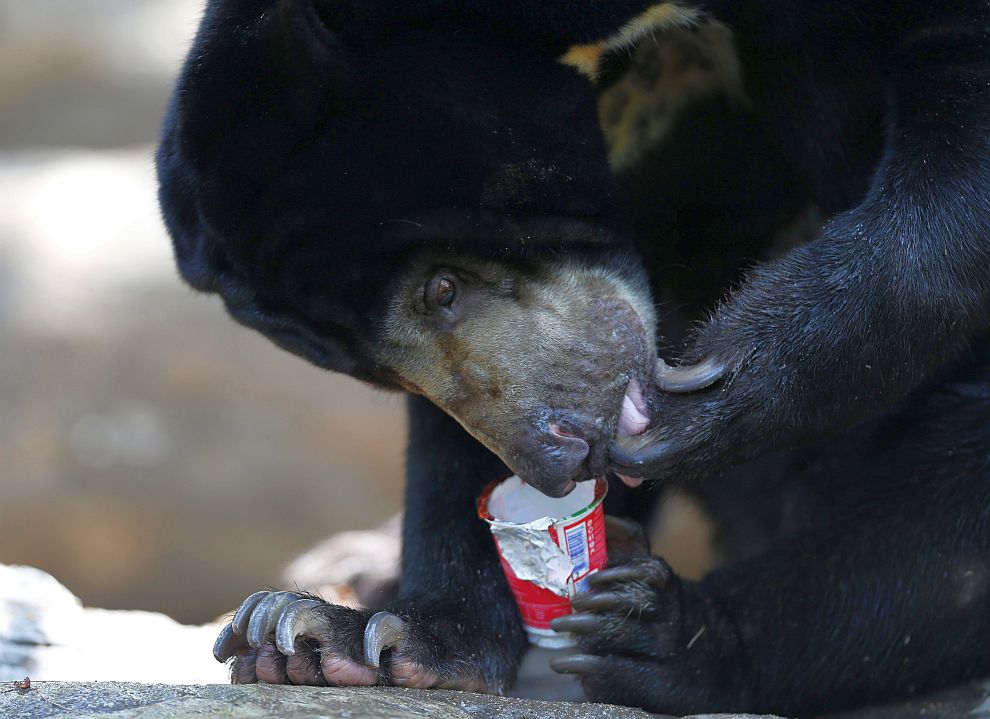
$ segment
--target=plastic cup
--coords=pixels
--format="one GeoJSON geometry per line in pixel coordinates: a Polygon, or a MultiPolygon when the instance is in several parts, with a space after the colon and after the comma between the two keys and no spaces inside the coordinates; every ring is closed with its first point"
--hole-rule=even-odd
{"type": "Polygon", "coordinates": [[[572,613],[571,598],[578,592],[586,590],[589,576],[605,567],[607,561],[603,501],[608,488],[605,478],[580,483],[568,496],[559,499],[549,498],[525,483],[516,475],[490,484],[478,499],[478,513],[490,526],[505,574],[518,606],[523,623],[531,643],[544,648],[560,648],[575,645],[570,635],[553,631],[550,627],[552,619],[572,613]]]}

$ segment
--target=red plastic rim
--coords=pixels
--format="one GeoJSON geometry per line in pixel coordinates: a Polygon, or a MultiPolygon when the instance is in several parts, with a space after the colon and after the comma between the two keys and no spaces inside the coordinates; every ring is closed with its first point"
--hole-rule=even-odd
{"type": "MultiPolygon", "coordinates": [[[[496,521],[487,508],[491,495],[495,488],[515,475],[513,475],[494,480],[487,485],[479,497],[477,503],[477,511],[480,518],[490,523],[496,521]]],[[[595,481],[595,492],[593,500],[583,508],[565,517],[553,518],[558,521],[575,518],[586,513],[602,502],[608,490],[608,481],[603,477],[597,477],[595,481]]]]}

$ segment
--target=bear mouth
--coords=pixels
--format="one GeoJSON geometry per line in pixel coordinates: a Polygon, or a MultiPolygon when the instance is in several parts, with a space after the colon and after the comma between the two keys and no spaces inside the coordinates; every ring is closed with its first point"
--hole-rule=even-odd
{"type": "MultiPolygon", "coordinates": [[[[618,437],[630,437],[637,436],[646,431],[650,424],[650,414],[643,395],[641,385],[637,379],[633,378],[628,383],[623,396],[622,403],[617,424],[616,433],[618,437]]],[[[640,487],[644,479],[616,473],[616,475],[623,483],[632,488],[640,487]]]]}

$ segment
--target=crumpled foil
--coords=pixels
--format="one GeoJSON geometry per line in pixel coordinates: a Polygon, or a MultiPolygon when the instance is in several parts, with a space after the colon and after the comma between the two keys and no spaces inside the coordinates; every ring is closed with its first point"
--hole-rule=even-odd
{"type": "Polygon", "coordinates": [[[502,558],[509,564],[516,576],[520,579],[531,582],[562,597],[568,597],[571,592],[571,577],[574,567],[568,553],[555,544],[547,528],[554,524],[554,519],[545,517],[525,524],[517,524],[497,521],[491,522],[491,529],[499,544],[502,558]]]}

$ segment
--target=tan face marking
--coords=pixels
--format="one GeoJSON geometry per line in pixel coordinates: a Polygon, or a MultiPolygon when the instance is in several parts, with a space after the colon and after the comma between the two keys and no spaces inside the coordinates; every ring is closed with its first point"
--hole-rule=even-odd
{"type": "Polygon", "coordinates": [[[732,33],[725,25],[703,17],[697,10],[677,3],[663,3],[651,7],[647,12],[635,18],[614,35],[597,43],[573,46],[561,58],[562,63],[572,66],[595,83],[599,80],[604,59],[611,54],[620,52],[630,57],[629,67],[621,77],[602,91],[599,100],[599,112],[602,129],[609,148],[609,159],[612,167],[618,170],[631,166],[650,148],[661,143],[678,115],[694,101],[720,92],[740,102],[745,102],[740,66],[732,33]]]}
{"type": "Polygon", "coordinates": [[[407,387],[426,396],[451,415],[516,471],[552,474],[567,458],[560,437],[577,436],[592,446],[586,463],[602,462],[601,452],[612,437],[627,385],[633,379],[647,383],[655,361],[654,333],[655,315],[645,281],[635,270],[586,265],[556,259],[522,269],[508,264],[449,256],[431,256],[418,259],[402,277],[387,316],[379,354],[407,387]],[[448,307],[425,301],[439,277],[450,277],[455,298],[448,307]]]}
{"type": "Polygon", "coordinates": [[[654,42],[643,42],[634,50],[629,68],[620,80],[603,91],[599,99],[599,117],[608,146],[610,164],[617,170],[633,165],[646,151],[662,142],[678,115],[696,100],[721,92],[739,102],[744,102],[740,67],[731,31],[717,22],[705,22],[692,31],[681,29],[670,30],[654,42]]]}
{"type": "Polygon", "coordinates": [[[667,2],[654,5],[622,26],[616,33],[596,43],[573,46],[561,58],[561,62],[572,66],[595,82],[598,78],[600,57],[609,52],[629,50],[646,38],[655,38],[661,33],[676,28],[689,27],[697,23],[702,15],[697,9],[675,2],[667,2]]]}

